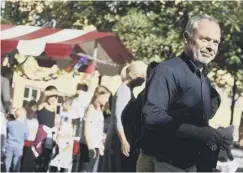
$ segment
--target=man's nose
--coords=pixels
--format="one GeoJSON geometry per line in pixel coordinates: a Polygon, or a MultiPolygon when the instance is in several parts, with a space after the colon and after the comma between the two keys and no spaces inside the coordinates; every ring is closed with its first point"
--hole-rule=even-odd
{"type": "Polygon", "coordinates": [[[206,49],[210,52],[214,49],[214,45],[213,41],[209,41],[206,48],[208,48],[206,49]]]}
{"type": "Polygon", "coordinates": [[[213,43],[211,42],[210,41],[207,45],[206,49],[210,52],[213,50],[213,43]]]}
{"type": "Polygon", "coordinates": [[[214,49],[210,46],[207,46],[207,51],[210,52],[214,49]]]}

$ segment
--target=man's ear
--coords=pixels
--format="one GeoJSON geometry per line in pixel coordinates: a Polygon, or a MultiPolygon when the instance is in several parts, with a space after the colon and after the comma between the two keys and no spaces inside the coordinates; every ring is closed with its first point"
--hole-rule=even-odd
{"type": "Polygon", "coordinates": [[[185,43],[189,43],[188,42],[190,38],[189,34],[186,30],[183,34],[183,38],[185,43]]]}

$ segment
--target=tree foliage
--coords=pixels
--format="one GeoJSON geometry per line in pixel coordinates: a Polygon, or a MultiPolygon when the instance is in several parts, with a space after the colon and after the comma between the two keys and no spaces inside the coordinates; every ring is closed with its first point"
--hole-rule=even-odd
{"type": "Polygon", "coordinates": [[[213,73],[212,77],[218,86],[226,88],[227,86],[231,86],[231,95],[232,99],[231,112],[231,122],[233,121],[234,107],[236,100],[243,95],[243,17],[243,2],[239,1],[183,1],[179,0],[173,1],[88,1],[75,1],[63,0],[61,1],[1,1],[2,9],[2,13],[1,22],[5,23],[20,24],[25,24],[49,27],[68,28],[81,29],[88,25],[94,25],[99,31],[112,32],[116,33],[131,51],[137,59],[149,62],[154,60],[158,61],[162,61],[182,52],[183,48],[182,37],[183,30],[189,17],[196,14],[202,14],[206,13],[213,16],[218,20],[221,27],[222,35],[219,52],[215,60],[211,65],[213,73]],[[225,79],[229,73],[233,78],[233,82],[225,79]]]}
{"type": "Polygon", "coordinates": [[[41,26],[55,26],[59,28],[70,28],[81,29],[88,25],[94,25],[100,31],[115,32],[132,52],[136,58],[149,62],[153,60],[162,61],[169,58],[174,55],[179,53],[183,50],[182,35],[187,19],[193,15],[206,13],[215,17],[219,21],[222,31],[222,38],[218,55],[212,66],[215,71],[219,70],[225,70],[231,74],[237,81],[237,88],[241,88],[243,81],[242,71],[243,67],[243,22],[242,18],[243,14],[243,2],[239,1],[165,1],[98,1],[70,1],[6,1],[5,6],[2,10],[4,21],[8,21],[13,24],[27,24],[41,26]]]}

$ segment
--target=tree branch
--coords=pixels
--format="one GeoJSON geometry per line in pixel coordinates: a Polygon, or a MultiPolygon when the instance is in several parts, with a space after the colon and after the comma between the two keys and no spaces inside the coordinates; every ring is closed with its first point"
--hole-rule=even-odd
{"type": "Polygon", "coordinates": [[[237,98],[236,97],[235,102],[241,97],[243,96],[242,94],[239,94],[237,98]]]}

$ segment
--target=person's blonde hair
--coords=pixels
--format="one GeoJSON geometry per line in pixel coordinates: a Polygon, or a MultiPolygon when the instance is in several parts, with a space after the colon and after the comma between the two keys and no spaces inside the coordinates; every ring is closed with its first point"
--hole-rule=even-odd
{"type": "Polygon", "coordinates": [[[132,80],[135,76],[139,75],[144,76],[146,76],[147,65],[142,61],[133,61],[132,63],[128,65],[123,68],[121,74],[121,78],[123,82],[128,80],[132,80]]]}
{"type": "MultiPolygon", "coordinates": [[[[94,92],[94,94],[92,98],[91,103],[92,104],[96,101],[99,96],[105,94],[110,94],[111,97],[112,93],[111,92],[107,87],[100,85],[98,86],[97,86],[94,92]]],[[[111,112],[110,111],[109,101],[102,107],[102,111],[106,112],[107,113],[111,112]]]]}
{"type": "Polygon", "coordinates": [[[123,67],[120,74],[122,82],[126,81],[127,79],[127,68],[128,68],[130,64],[127,64],[127,65],[123,67]]]}

